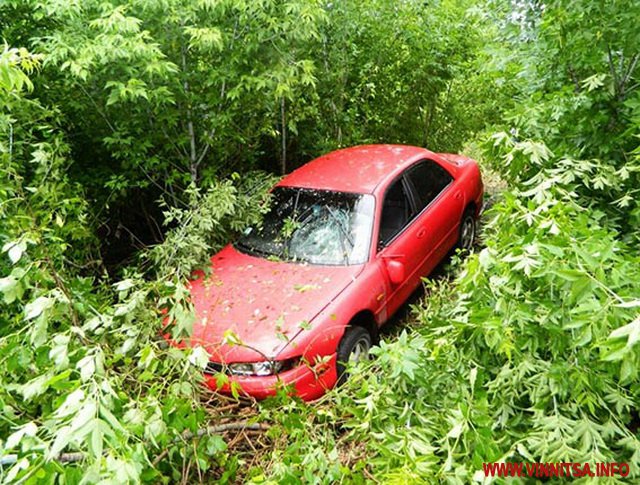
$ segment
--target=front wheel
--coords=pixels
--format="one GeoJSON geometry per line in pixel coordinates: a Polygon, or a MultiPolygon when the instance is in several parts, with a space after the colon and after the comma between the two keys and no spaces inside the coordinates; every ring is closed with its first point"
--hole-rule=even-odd
{"type": "Polygon", "coordinates": [[[458,248],[469,253],[472,250],[476,233],[476,221],[474,211],[470,208],[465,211],[460,224],[458,244],[458,248]]]}
{"type": "Polygon", "coordinates": [[[338,384],[343,384],[348,376],[346,370],[347,362],[356,362],[361,360],[365,360],[369,358],[369,351],[372,345],[372,340],[371,336],[367,330],[361,327],[355,326],[349,326],[342,338],[339,344],[337,352],[337,364],[338,384]]]}

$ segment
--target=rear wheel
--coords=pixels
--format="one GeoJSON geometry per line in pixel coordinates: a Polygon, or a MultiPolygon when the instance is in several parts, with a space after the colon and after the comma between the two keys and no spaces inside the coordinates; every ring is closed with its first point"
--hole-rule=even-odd
{"type": "Polygon", "coordinates": [[[362,360],[367,360],[369,357],[369,351],[372,345],[372,340],[371,336],[367,330],[361,327],[355,326],[349,326],[342,338],[339,344],[337,352],[337,364],[338,384],[345,382],[348,376],[346,369],[348,362],[356,362],[362,360]]]}
{"type": "Polygon", "coordinates": [[[458,244],[458,248],[469,253],[472,249],[476,233],[476,223],[475,214],[472,208],[468,208],[465,212],[463,216],[460,224],[458,244]]]}

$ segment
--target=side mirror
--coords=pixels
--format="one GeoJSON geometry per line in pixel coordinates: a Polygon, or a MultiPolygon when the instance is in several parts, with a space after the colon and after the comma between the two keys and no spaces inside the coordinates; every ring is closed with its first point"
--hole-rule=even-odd
{"type": "Polygon", "coordinates": [[[386,259],[385,262],[386,268],[391,282],[396,285],[405,282],[405,265],[400,261],[393,259],[386,259]]]}

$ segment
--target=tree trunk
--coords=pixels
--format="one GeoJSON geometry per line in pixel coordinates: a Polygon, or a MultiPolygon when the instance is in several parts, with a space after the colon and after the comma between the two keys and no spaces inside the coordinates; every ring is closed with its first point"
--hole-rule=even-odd
{"type": "Polygon", "coordinates": [[[286,174],[287,170],[287,144],[286,121],[285,100],[282,96],[280,105],[281,125],[281,171],[282,175],[286,174]]]}

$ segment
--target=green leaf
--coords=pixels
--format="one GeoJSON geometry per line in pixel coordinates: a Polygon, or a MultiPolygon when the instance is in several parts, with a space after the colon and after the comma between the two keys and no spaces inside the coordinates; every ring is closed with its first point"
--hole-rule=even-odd
{"type": "Polygon", "coordinates": [[[631,300],[626,302],[620,303],[619,302],[616,306],[623,308],[632,308],[639,307],[640,305],[640,299],[634,299],[636,300],[631,300]]]}
{"type": "Polygon", "coordinates": [[[53,299],[48,297],[40,296],[33,301],[25,305],[24,312],[24,320],[31,320],[41,315],[42,313],[53,305],[54,301],[53,299]]]}
{"type": "Polygon", "coordinates": [[[53,339],[52,344],[53,344],[49,352],[49,358],[52,359],[57,368],[63,368],[67,366],[69,362],[68,355],[68,346],[70,339],[70,335],[56,335],[53,339]]]}
{"type": "Polygon", "coordinates": [[[46,459],[50,461],[58,457],[60,454],[73,438],[73,432],[70,426],[64,426],[56,430],[55,439],[53,443],[49,449],[46,455],[46,459]]]}
{"type": "Polygon", "coordinates": [[[0,278],[0,292],[2,292],[5,303],[10,304],[18,298],[20,294],[20,290],[19,281],[12,276],[9,276],[4,278],[0,278]]]}
{"type": "Polygon", "coordinates": [[[113,285],[116,291],[120,292],[124,292],[134,287],[135,286],[135,282],[133,280],[129,279],[125,279],[113,285]]]}
{"type": "Polygon", "coordinates": [[[223,336],[223,340],[226,344],[231,345],[242,345],[242,341],[238,335],[233,331],[233,330],[229,329],[224,332],[223,336]]]}
{"type": "Polygon", "coordinates": [[[77,412],[85,398],[85,392],[81,389],[76,389],[67,396],[62,404],[57,408],[55,412],[55,416],[59,418],[63,418],[68,416],[77,412]]]}
{"type": "Polygon", "coordinates": [[[48,382],[51,376],[51,375],[47,373],[39,376],[30,380],[26,383],[21,386],[21,393],[25,401],[29,401],[40,395],[46,391],[48,387],[48,382]]]}
{"type": "Polygon", "coordinates": [[[583,80],[581,84],[589,92],[590,92],[604,85],[604,80],[606,79],[607,75],[603,73],[599,73],[591,76],[583,80]]]}
{"type": "Polygon", "coordinates": [[[317,285],[313,284],[298,284],[294,285],[294,290],[303,293],[314,290],[319,288],[317,285]]]}
{"type": "Polygon", "coordinates": [[[13,264],[16,264],[21,258],[23,254],[26,249],[26,242],[22,241],[15,241],[4,244],[2,251],[8,253],[9,258],[13,264]]]}
{"type": "Polygon", "coordinates": [[[9,450],[19,445],[24,435],[25,436],[35,436],[38,428],[36,424],[32,422],[28,422],[13,433],[7,438],[4,447],[5,450],[9,450]]]}
{"type": "Polygon", "coordinates": [[[207,365],[210,359],[208,352],[200,345],[196,345],[191,351],[188,358],[189,362],[193,365],[203,370],[207,365]]]}
{"type": "Polygon", "coordinates": [[[80,372],[82,382],[88,381],[94,375],[96,368],[96,361],[94,355],[87,355],[77,362],[76,367],[80,372]]]}
{"type": "Polygon", "coordinates": [[[634,320],[628,324],[618,328],[612,331],[609,336],[609,339],[616,339],[624,337],[628,337],[627,343],[627,347],[631,347],[637,343],[640,339],[640,315],[634,320]]]}
{"type": "Polygon", "coordinates": [[[95,459],[101,459],[103,451],[103,427],[107,425],[97,417],[92,427],[91,435],[89,443],[89,448],[91,452],[95,459]]]}
{"type": "Polygon", "coordinates": [[[462,433],[464,425],[462,422],[457,422],[449,431],[446,436],[449,438],[457,439],[462,433]]]}

